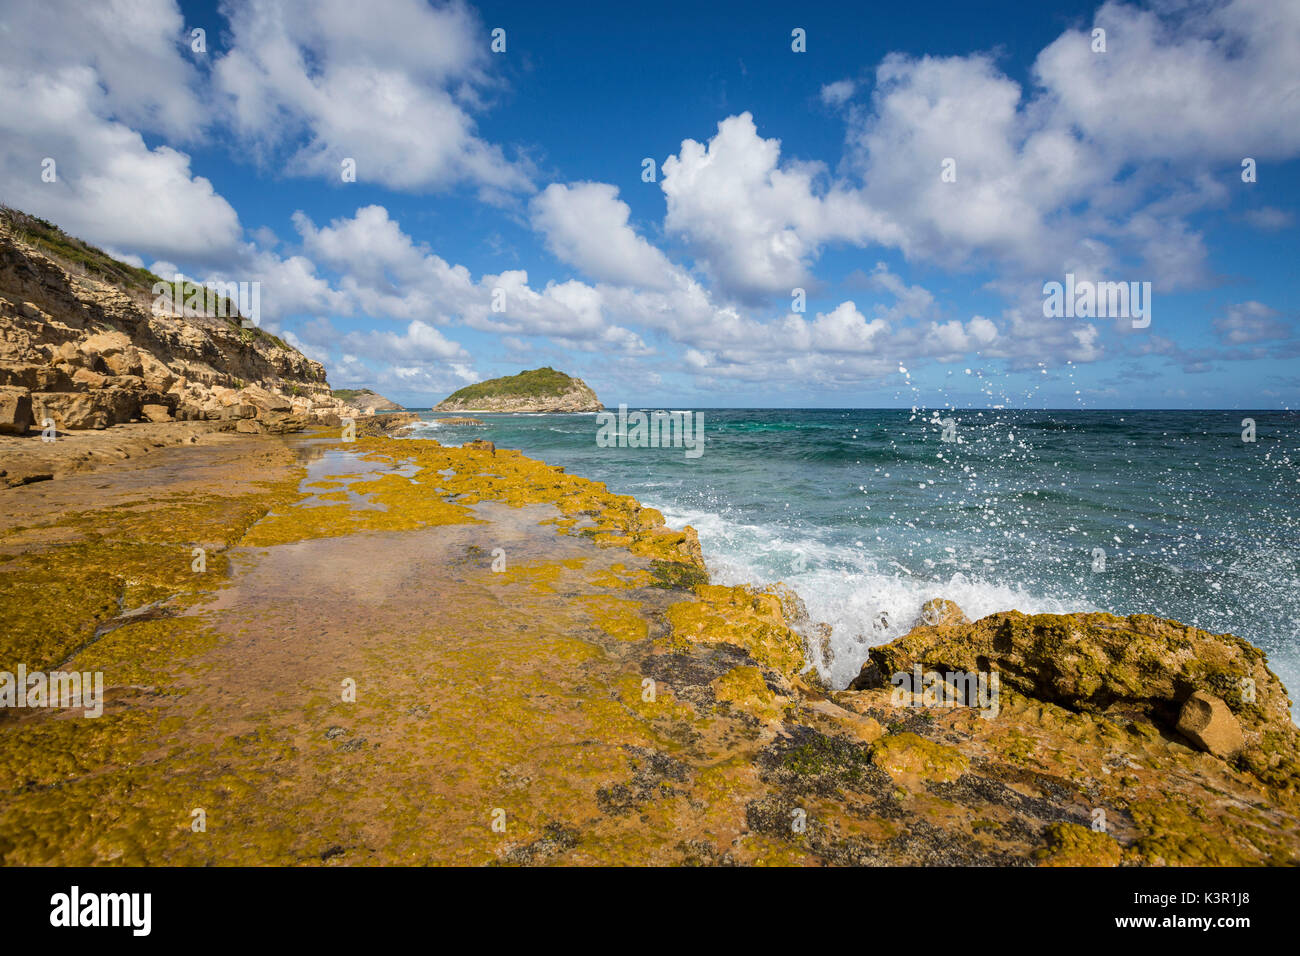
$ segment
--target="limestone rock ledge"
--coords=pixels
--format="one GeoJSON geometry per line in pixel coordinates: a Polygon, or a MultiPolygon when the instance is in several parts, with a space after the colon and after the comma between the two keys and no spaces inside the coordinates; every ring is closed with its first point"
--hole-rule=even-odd
{"type": "Polygon", "coordinates": [[[1230,634],[1214,634],[1170,620],[1144,615],[1117,616],[1103,613],[1025,615],[1017,611],[997,613],[970,624],[959,611],[948,624],[921,624],[892,643],[873,649],[850,690],[867,690],[893,686],[893,675],[915,673],[998,673],[1001,687],[1076,714],[1090,714],[1125,726],[1138,722],[1229,762],[1264,785],[1294,791],[1300,782],[1300,733],[1291,720],[1291,702],[1280,680],[1268,668],[1264,653],[1243,639],[1230,634]]]}
{"type": "Polygon", "coordinates": [[[106,713],[97,722],[0,715],[0,862],[368,865],[372,863],[934,865],[1296,865],[1300,860],[1295,731],[1284,715],[1285,692],[1249,643],[1152,618],[1001,613],[970,624],[949,601],[893,646],[874,649],[866,679],[844,692],[825,688],[808,665],[822,636],[792,591],[711,584],[694,531],[668,528],[660,512],[507,448],[443,446],[362,433],[351,443],[320,431],[294,452],[292,439],[217,446],[205,454],[159,452],[156,462],[62,482],[29,484],[1,498],[0,657],[52,668],[64,659],[111,674],[106,713]],[[888,677],[914,665],[1001,673],[996,713],[900,696],[888,677]],[[213,827],[202,842],[172,825],[179,792],[186,807],[220,796],[240,826],[213,827]],[[316,689],[337,687],[341,666],[366,691],[349,703],[316,689]],[[207,574],[193,574],[191,547],[210,541],[207,574]],[[372,576],[405,569],[396,586],[376,586],[372,576]],[[291,671],[285,694],[256,692],[291,671]],[[509,814],[504,834],[488,825],[494,807],[509,814]],[[136,612],[166,605],[182,613],[154,618],[136,612]],[[320,456],[311,481],[297,454],[320,456]]]}

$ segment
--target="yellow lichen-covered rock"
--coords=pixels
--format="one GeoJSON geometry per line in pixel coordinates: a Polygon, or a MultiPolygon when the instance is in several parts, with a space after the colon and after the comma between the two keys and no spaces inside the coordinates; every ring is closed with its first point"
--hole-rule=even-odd
{"type": "MultiPolygon", "coordinates": [[[[426,440],[398,442],[388,438],[360,435],[352,447],[359,452],[401,458],[419,466],[416,478],[424,487],[413,493],[422,494],[431,486],[445,493],[458,505],[472,505],[482,501],[498,501],[514,506],[542,503],[553,505],[565,516],[565,523],[556,525],[571,534],[585,536],[603,547],[624,548],[637,556],[664,563],[668,587],[690,587],[699,580],[708,580],[696,532],[690,527],[679,530],[666,528],[660,512],[643,506],[630,496],[610,494],[603,483],[565,474],[563,470],[523,456],[516,450],[494,448],[492,455],[473,448],[444,448],[426,440]]],[[[395,416],[376,416],[387,420],[395,416]]]]}
{"type": "Polygon", "coordinates": [[[775,721],[781,716],[782,710],[779,699],[766,684],[759,668],[747,666],[737,666],[713,681],[712,685],[717,698],[765,722],[775,721]]]}
{"type": "MultiPolygon", "coordinates": [[[[1159,865],[1223,866],[1246,865],[1251,858],[1246,848],[1252,844],[1253,827],[1232,826],[1231,814],[1210,816],[1203,808],[1191,806],[1185,797],[1164,797],[1131,802],[1128,809],[1141,834],[1133,849],[1141,862],[1159,865]]],[[[1285,849],[1282,858],[1271,861],[1277,863],[1285,862],[1285,849]]],[[[1291,847],[1291,864],[1295,859],[1295,850],[1291,847]]]]}
{"type": "Polygon", "coordinates": [[[954,602],[941,598],[937,598],[926,601],[923,605],[919,615],[912,627],[925,626],[935,627],[942,626],[955,626],[969,624],[969,620],[960,607],[954,602]]]}
{"type": "Polygon", "coordinates": [[[1014,611],[995,614],[968,625],[920,626],[890,644],[869,650],[870,657],[852,686],[857,689],[884,686],[891,674],[911,671],[915,664],[939,671],[998,672],[1002,688],[1079,711],[1127,713],[1173,730],[1184,702],[1198,691],[1219,697],[1242,730],[1241,763],[1271,786],[1294,789],[1300,734],[1290,720],[1290,702],[1280,681],[1267,667],[1263,653],[1245,640],[1230,634],[1215,634],[1149,615],[1118,616],[1102,613],[1030,616],[1014,611]]]}
{"type": "Polygon", "coordinates": [[[1036,853],[1041,866],[1071,866],[1114,867],[1120,864],[1122,857],[1122,848],[1108,833],[1095,831],[1075,823],[1054,823],[1048,829],[1048,846],[1036,853]]]}
{"type": "Polygon", "coordinates": [[[672,604],[665,614],[671,627],[671,640],[681,643],[725,643],[744,648],[757,662],[790,677],[802,668],[805,657],[802,639],[786,624],[780,596],[744,588],[705,584],[696,589],[697,599],[672,604]]]}
{"type": "Polygon", "coordinates": [[[644,640],[649,634],[649,623],[643,615],[639,613],[640,606],[636,602],[604,595],[595,595],[577,601],[576,604],[586,609],[594,624],[608,634],[621,640],[628,641],[644,640]]]}
{"type": "MultiPolygon", "coordinates": [[[[815,630],[793,591],[712,586],[693,535],[666,528],[657,510],[504,448],[494,454],[380,437],[332,444],[243,438],[227,452],[168,458],[143,483],[135,471],[97,473],[83,512],[32,496],[0,521],[0,658],[104,671],[108,688],[102,718],[0,714],[0,864],[235,865],[508,864],[1096,865],[1131,864],[1300,864],[1292,740],[1276,723],[1261,731],[1260,743],[1226,762],[1193,750],[1134,706],[1077,710],[1004,684],[993,721],[968,708],[896,706],[889,686],[826,694],[802,675],[815,630]],[[1107,835],[1067,823],[1100,806],[1108,809],[1107,835]],[[293,693],[264,694],[285,672],[294,674],[293,693]],[[208,545],[206,573],[193,571],[193,545],[208,545]],[[190,811],[206,808],[207,832],[192,832],[190,811]],[[325,450],[309,481],[299,460],[325,450]],[[341,678],[356,678],[356,697],[339,699],[341,678]],[[498,569],[488,554],[500,543],[510,560],[498,569]]],[[[979,624],[920,628],[945,659],[961,633],[984,641],[979,624]]],[[[1086,637],[1064,635],[1062,670],[1079,669],[1086,637]]],[[[1031,631],[993,649],[1012,655],[1054,638],[1031,631]]],[[[1051,672],[1030,653],[1024,677],[1051,672]]],[[[1241,719],[1247,695],[1224,703],[1241,719]]]]}
{"type": "Polygon", "coordinates": [[[869,744],[879,740],[884,734],[884,729],[874,717],[865,716],[846,709],[829,700],[814,700],[804,704],[803,711],[812,723],[833,733],[842,733],[858,741],[869,744]]]}
{"type": "Polygon", "coordinates": [[[913,777],[944,782],[954,781],[968,769],[970,760],[954,748],[925,739],[913,733],[906,732],[884,736],[871,747],[871,761],[896,779],[913,777]]]}

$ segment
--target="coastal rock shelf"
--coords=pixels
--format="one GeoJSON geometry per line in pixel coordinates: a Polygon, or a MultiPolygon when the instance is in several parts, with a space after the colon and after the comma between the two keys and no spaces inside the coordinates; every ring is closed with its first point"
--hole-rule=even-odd
{"type": "Polygon", "coordinates": [[[0,496],[0,669],[65,667],[105,673],[104,716],[91,720],[47,709],[0,715],[0,861],[6,864],[809,864],[1294,864],[1300,861],[1295,727],[1279,714],[1286,694],[1249,643],[1155,619],[1003,614],[970,623],[950,601],[898,642],[874,651],[856,690],[824,687],[808,664],[818,633],[793,591],[711,584],[694,531],[669,529],[657,510],[508,449],[455,448],[364,433],[345,443],[336,429],[290,438],[225,435],[222,444],[177,446],[93,472],[11,489],[0,496]],[[1004,671],[994,717],[973,706],[912,706],[887,673],[912,669],[1004,671]],[[1224,759],[1176,728],[1217,737],[1215,704],[1183,717],[1176,706],[1200,690],[1220,702],[1243,732],[1243,746],[1224,759]],[[1129,656],[1100,639],[1109,624],[1144,637],[1129,656]],[[1255,679],[1254,702],[1230,694],[1244,676],[1255,679]],[[206,832],[191,830],[192,809],[205,810],[206,832]],[[205,571],[193,571],[194,548],[205,550],[205,571]]]}

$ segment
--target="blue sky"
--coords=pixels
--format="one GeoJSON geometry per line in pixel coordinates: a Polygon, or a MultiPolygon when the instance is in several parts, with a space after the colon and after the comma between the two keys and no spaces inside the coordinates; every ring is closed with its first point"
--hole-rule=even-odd
{"type": "Polygon", "coordinates": [[[986,4],[736,3],[631,5],[383,2],[75,3],[19,0],[0,11],[0,198],[161,273],[262,282],[262,323],[325,363],[334,387],[370,386],[405,404],[424,407],[465,383],[548,363],[585,379],[607,403],[660,406],[965,406],[1294,408],[1300,400],[1296,280],[1300,154],[1300,5],[1271,2],[986,4]],[[1151,282],[1151,325],[1135,329],[1129,318],[1044,318],[1042,285],[1069,274],[1092,281],[1151,282]],[[57,181],[41,181],[43,159],[57,160],[57,181]],[[1243,158],[1256,160],[1257,181],[1242,182],[1243,158]],[[505,53],[491,52],[493,28],[505,29],[505,53]],[[356,160],[356,182],[341,179],[343,159],[356,160]],[[643,158],[655,160],[655,181],[643,182],[643,158]],[[193,29],[205,29],[205,50],[192,50],[193,29]],[[806,51],[791,49],[794,29],[805,31],[806,51]],[[793,289],[805,289],[805,311],[793,310],[793,289]]]}

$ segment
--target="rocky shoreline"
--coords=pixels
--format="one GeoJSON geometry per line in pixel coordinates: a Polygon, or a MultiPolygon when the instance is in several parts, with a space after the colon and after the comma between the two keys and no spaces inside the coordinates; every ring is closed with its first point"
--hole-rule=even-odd
{"type": "MultiPolygon", "coordinates": [[[[122,423],[108,428],[55,432],[54,440],[46,441],[35,431],[22,436],[0,434],[0,488],[10,488],[94,470],[116,462],[137,459],[156,450],[176,445],[203,445],[226,444],[250,434],[290,434],[302,431],[309,426],[301,418],[292,417],[275,423],[225,419],[207,421],[122,423]]],[[[386,413],[378,415],[360,415],[351,421],[359,434],[401,434],[420,417],[414,413],[386,413]]]]}
{"type": "Polygon", "coordinates": [[[56,709],[0,711],[0,860],[7,864],[470,864],[1281,865],[1300,863],[1297,739],[1283,688],[1248,642],[1142,616],[1001,614],[970,623],[953,604],[937,603],[906,637],[873,651],[853,689],[826,688],[808,666],[819,636],[795,593],[711,584],[694,531],[668,529],[659,513],[586,479],[483,442],[467,448],[318,429],[287,438],[231,434],[0,492],[1,668],[101,670],[108,686],[101,718],[56,709]],[[926,686],[903,694],[892,674],[997,673],[996,712],[926,686]],[[1198,694],[1215,698],[1200,723],[1184,712],[1198,694]],[[1225,710],[1241,738],[1224,737],[1225,710]]]}

